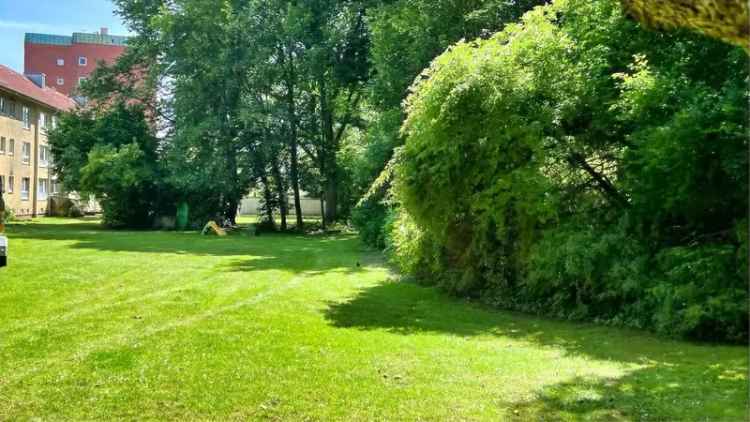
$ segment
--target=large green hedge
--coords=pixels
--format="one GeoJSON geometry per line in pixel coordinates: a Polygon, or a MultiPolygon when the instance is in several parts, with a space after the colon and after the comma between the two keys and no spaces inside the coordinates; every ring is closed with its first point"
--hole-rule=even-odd
{"type": "Polygon", "coordinates": [[[391,254],[402,269],[458,294],[478,297],[497,306],[566,317],[653,329],[671,335],[739,341],[747,338],[747,128],[746,56],[743,51],[693,34],[648,32],[624,17],[617,1],[560,0],[527,13],[520,22],[485,40],[460,42],[438,57],[415,85],[406,106],[407,118],[401,130],[406,142],[397,166],[394,191],[400,210],[390,233],[391,254]]]}

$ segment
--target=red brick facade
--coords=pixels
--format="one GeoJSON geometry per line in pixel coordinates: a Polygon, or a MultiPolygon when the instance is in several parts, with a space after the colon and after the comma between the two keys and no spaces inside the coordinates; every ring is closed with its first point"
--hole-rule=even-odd
{"type": "Polygon", "coordinates": [[[103,61],[111,64],[122,54],[126,47],[120,43],[109,42],[112,40],[121,40],[123,37],[112,37],[105,34],[75,34],[71,37],[51,36],[47,39],[43,34],[27,34],[24,51],[25,60],[24,74],[46,74],[46,85],[70,96],[74,95],[79,83],[79,78],[86,77],[95,69],[98,62],[103,61]],[[87,35],[89,39],[81,39],[78,35],[87,35]],[[85,65],[80,62],[81,58],[85,59],[85,65]]]}

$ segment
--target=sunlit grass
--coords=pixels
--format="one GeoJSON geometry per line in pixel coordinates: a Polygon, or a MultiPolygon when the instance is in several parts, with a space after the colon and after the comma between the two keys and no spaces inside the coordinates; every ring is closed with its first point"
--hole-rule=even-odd
{"type": "Polygon", "coordinates": [[[368,251],[352,236],[251,235],[240,230],[226,239],[187,233],[107,231],[88,221],[47,219],[10,225],[11,267],[0,271],[0,421],[38,417],[55,420],[115,418],[325,420],[588,420],[745,420],[747,400],[747,348],[703,345],[660,339],[644,333],[538,319],[514,313],[494,312],[443,295],[435,290],[393,280],[376,252],[368,251]]]}

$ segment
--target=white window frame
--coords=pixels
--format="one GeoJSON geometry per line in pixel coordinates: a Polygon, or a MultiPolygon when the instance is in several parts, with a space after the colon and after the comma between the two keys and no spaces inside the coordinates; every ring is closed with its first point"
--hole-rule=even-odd
{"type": "Polygon", "coordinates": [[[29,177],[23,177],[21,180],[21,200],[26,201],[28,201],[30,197],[31,181],[29,177]]]}
{"type": "Polygon", "coordinates": [[[8,182],[7,193],[12,194],[14,193],[14,186],[15,178],[12,174],[8,176],[8,182]]]}
{"type": "Polygon", "coordinates": [[[46,130],[47,128],[47,117],[45,113],[40,111],[38,119],[38,123],[40,127],[41,130],[46,130]]]}
{"type": "Polygon", "coordinates": [[[78,59],[78,64],[80,67],[84,67],[87,66],[87,57],[85,56],[79,56],[78,59]]]}
{"type": "Polygon", "coordinates": [[[15,154],[15,139],[10,138],[8,142],[8,152],[7,152],[9,156],[14,156],[15,154]]]}
{"type": "Polygon", "coordinates": [[[57,85],[60,86],[64,85],[64,78],[60,77],[58,77],[56,81],[57,85]]]}
{"type": "Polygon", "coordinates": [[[38,183],[37,200],[43,201],[48,199],[48,179],[44,178],[40,178],[38,179],[38,183]]]}
{"type": "Polygon", "coordinates": [[[0,154],[4,155],[5,153],[6,155],[6,142],[7,142],[5,137],[0,137],[0,154]]]}
{"type": "Polygon", "coordinates": [[[30,165],[31,160],[31,143],[27,142],[23,142],[22,147],[22,163],[28,165],[30,165]]]}
{"type": "Polygon", "coordinates": [[[39,166],[42,167],[48,167],[49,163],[49,147],[45,145],[40,145],[39,148],[39,166]]]}
{"type": "Polygon", "coordinates": [[[57,66],[59,66],[61,67],[65,65],[65,61],[64,58],[57,58],[56,61],[57,66]]]}
{"type": "Polygon", "coordinates": [[[24,106],[22,108],[22,116],[23,128],[27,130],[31,128],[31,112],[29,108],[30,107],[24,106]]]}

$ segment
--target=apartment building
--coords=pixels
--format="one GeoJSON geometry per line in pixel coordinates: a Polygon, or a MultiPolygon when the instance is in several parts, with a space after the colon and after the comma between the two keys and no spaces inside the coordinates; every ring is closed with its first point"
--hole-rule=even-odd
{"type": "Polygon", "coordinates": [[[109,34],[107,28],[101,28],[100,33],[73,33],[72,36],[32,33],[25,34],[24,53],[24,74],[46,75],[48,85],[69,96],[76,95],[76,91],[80,82],[89,76],[95,69],[99,62],[112,63],[125,51],[128,37],[109,34]]]}
{"type": "Polygon", "coordinates": [[[32,216],[43,215],[48,212],[49,196],[55,194],[59,189],[52,170],[52,159],[47,141],[47,130],[57,124],[57,113],[75,108],[76,104],[71,98],[47,86],[44,75],[25,76],[14,71],[7,67],[0,65],[0,186],[8,209],[18,216],[32,216]]]}

